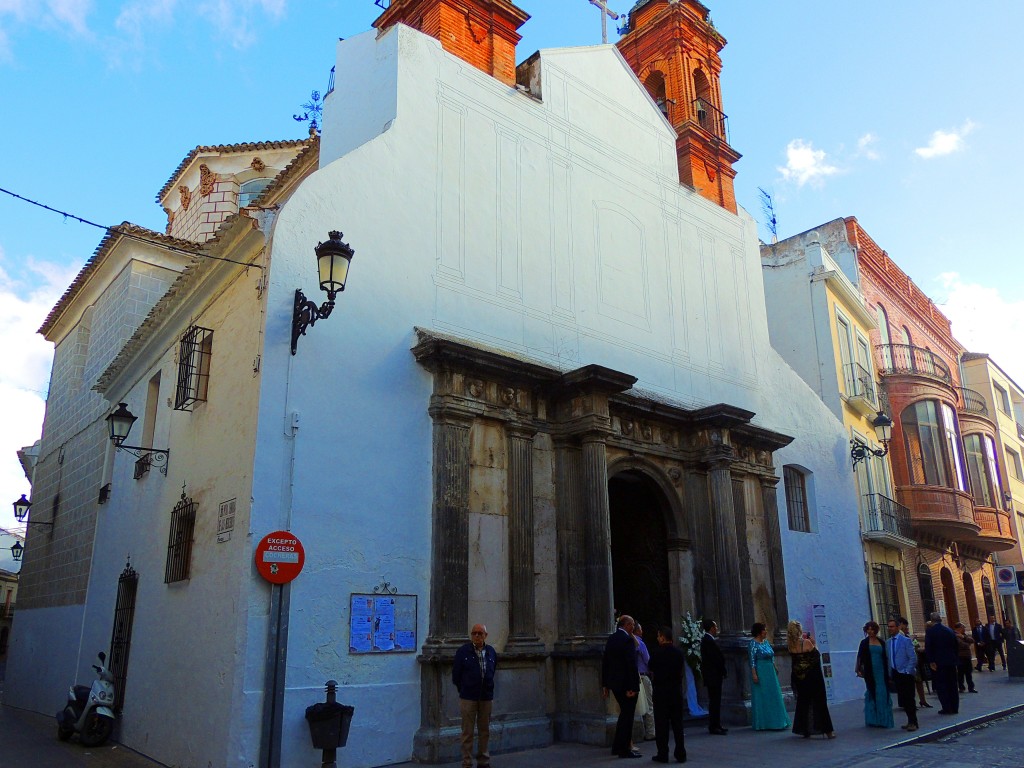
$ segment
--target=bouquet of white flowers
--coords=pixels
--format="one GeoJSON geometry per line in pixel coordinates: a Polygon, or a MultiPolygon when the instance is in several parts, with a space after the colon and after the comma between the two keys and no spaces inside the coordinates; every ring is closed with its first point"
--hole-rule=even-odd
{"type": "Polygon", "coordinates": [[[701,643],[704,633],[702,621],[699,617],[692,617],[688,611],[682,621],[682,634],[679,640],[683,647],[686,656],[686,660],[693,672],[695,678],[699,678],[701,674],[701,643]]]}

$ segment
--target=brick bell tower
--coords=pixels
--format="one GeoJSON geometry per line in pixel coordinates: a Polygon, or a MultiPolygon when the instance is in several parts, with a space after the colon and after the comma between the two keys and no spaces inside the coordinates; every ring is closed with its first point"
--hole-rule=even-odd
{"type": "Polygon", "coordinates": [[[397,23],[402,23],[439,40],[445,50],[513,88],[516,82],[516,47],[521,38],[517,30],[530,18],[528,14],[507,0],[392,0],[389,7],[372,25],[382,32],[397,23]]]}
{"type": "Polygon", "coordinates": [[[722,63],[719,54],[727,42],[711,24],[709,9],[697,0],[639,0],[628,13],[627,30],[617,45],[620,51],[677,132],[677,149],[680,182],[691,186],[701,195],[733,213],[737,212],[734,188],[735,171],[733,165],[742,157],[728,144],[727,117],[723,112],[720,82],[722,63]]]}

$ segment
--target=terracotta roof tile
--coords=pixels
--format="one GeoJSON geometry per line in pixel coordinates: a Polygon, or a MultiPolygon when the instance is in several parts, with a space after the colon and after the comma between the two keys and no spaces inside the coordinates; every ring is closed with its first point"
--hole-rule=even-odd
{"type": "Polygon", "coordinates": [[[309,144],[312,140],[309,136],[301,139],[242,143],[227,145],[205,145],[197,146],[186,155],[156,196],[156,202],[159,204],[164,195],[169,191],[180,175],[196,157],[202,154],[215,153],[221,154],[289,148],[309,144]]]}
{"type": "Polygon", "coordinates": [[[91,256],[50,312],[37,332],[44,335],[51,330],[59,318],[78,294],[89,278],[116,243],[126,236],[143,239],[158,244],[196,253],[201,249],[201,244],[172,237],[126,221],[121,224],[109,228],[91,256]]]}

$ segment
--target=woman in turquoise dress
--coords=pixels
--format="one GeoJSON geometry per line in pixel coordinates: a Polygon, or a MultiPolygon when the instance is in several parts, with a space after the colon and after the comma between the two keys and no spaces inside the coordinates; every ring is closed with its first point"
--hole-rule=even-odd
{"type": "Polygon", "coordinates": [[[867,636],[861,641],[857,656],[856,674],[864,679],[866,687],[865,698],[865,722],[867,726],[873,727],[894,728],[894,722],[891,699],[888,688],[889,676],[889,666],[884,643],[879,638],[879,624],[870,620],[863,628],[867,636]]]}
{"type": "Polygon", "coordinates": [[[765,624],[759,622],[754,624],[751,630],[752,639],[749,648],[749,660],[752,678],[751,695],[751,722],[754,730],[784,730],[789,728],[790,722],[786,712],[777,673],[774,664],[774,651],[767,637],[767,630],[765,624]]]}

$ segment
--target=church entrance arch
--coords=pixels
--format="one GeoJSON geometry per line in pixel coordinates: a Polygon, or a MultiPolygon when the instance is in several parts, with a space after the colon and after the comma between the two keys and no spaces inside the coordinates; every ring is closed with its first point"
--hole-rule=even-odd
{"type": "Polygon", "coordinates": [[[609,502],[612,566],[613,604],[617,612],[631,615],[644,626],[645,636],[653,642],[657,626],[677,626],[679,618],[673,608],[679,604],[679,582],[671,576],[677,570],[671,561],[670,534],[675,534],[671,504],[663,491],[650,475],[640,469],[626,469],[609,477],[609,502]]]}

